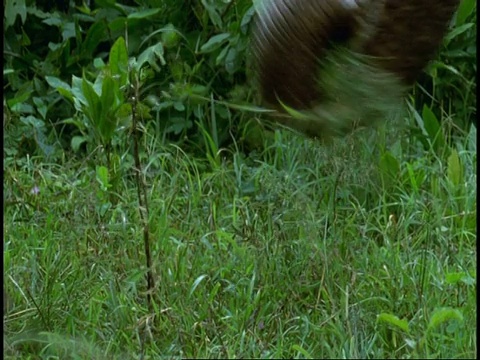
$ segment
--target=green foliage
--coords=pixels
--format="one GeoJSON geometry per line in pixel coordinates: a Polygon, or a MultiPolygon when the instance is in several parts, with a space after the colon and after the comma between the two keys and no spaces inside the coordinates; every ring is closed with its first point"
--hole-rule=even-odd
{"type": "Polygon", "coordinates": [[[73,104],[79,115],[79,119],[71,120],[71,123],[77,125],[83,136],[72,138],[72,148],[77,151],[81,143],[90,139],[94,140],[94,144],[100,144],[105,147],[109,146],[120,121],[131,116],[131,105],[125,102],[124,90],[128,84],[128,57],[124,39],[120,37],[111,48],[108,65],[101,64],[101,70],[93,84],[86,79],[72,76],[72,86],[68,85],[55,77],[47,76],[46,81],[61,94],[73,104]]]}
{"type": "MultiPolygon", "coordinates": [[[[237,107],[255,99],[247,83],[248,31],[254,8],[250,0],[227,2],[219,0],[192,0],[179,3],[173,0],[128,2],[97,1],[94,9],[86,5],[59,10],[50,4],[8,0],[5,9],[5,58],[4,73],[6,77],[7,131],[12,134],[7,140],[7,152],[22,156],[33,151],[42,155],[58,157],[65,151],[91,150],[93,144],[105,145],[110,141],[125,143],[122,138],[112,139],[117,125],[128,117],[128,86],[116,87],[110,99],[98,89],[91,91],[93,84],[126,83],[126,72],[120,80],[115,78],[117,71],[108,76],[108,66],[119,61],[125,64],[125,57],[112,61],[112,48],[119,37],[125,37],[126,56],[134,61],[141,84],[139,104],[146,131],[155,131],[158,139],[182,142],[186,140],[201,153],[210,146],[204,130],[216,139],[216,147],[229,145],[232,136],[251,142],[256,136],[242,129],[251,119],[237,107]],[[76,106],[66,93],[69,87],[62,87],[60,82],[69,83],[82,73],[81,90],[86,101],[82,106],[76,106]],[[102,126],[91,124],[93,120],[102,122],[102,126]],[[246,139],[237,134],[249,135],[246,139]]],[[[414,107],[424,112],[429,110],[441,121],[447,141],[452,128],[466,130],[476,115],[476,34],[476,1],[463,0],[439,56],[428,69],[428,76],[414,93],[414,107]]],[[[433,146],[440,146],[442,139],[440,134],[433,146]]]]}
{"type": "MultiPolygon", "coordinates": [[[[140,107],[147,129],[155,129],[158,137],[173,140],[189,139],[194,146],[202,148],[205,138],[200,133],[198,125],[215,131],[221,144],[231,141],[231,131],[236,129],[242,114],[230,110],[224,105],[214,106],[215,120],[211,119],[212,99],[240,103],[248,99],[245,70],[248,24],[253,13],[250,1],[245,0],[228,3],[221,1],[190,1],[179,3],[175,1],[141,2],[136,6],[124,5],[117,2],[95,2],[97,8],[88,8],[85,4],[65,12],[29,3],[24,4],[7,0],[6,44],[4,73],[8,84],[5,94],[13,127],[28,114],[43,125],[34,127],[35,134],[41,133],[60,154],[68,143],[77,152],[86,143],[106,145],[112,138],[119,121],[128,114],[126,78],[128,68],[122,69],[121,78],[117,78],[119,70],[114,68],[120,61],[124,67],[127,56],[133,60],[141,82],[140,107]],[[126,42],[121,54],[114,48],[122,36],[126,36],[126,42]],[[113,85],[112,92],[102,92],[100,84],[109,89],[113,85]],[[62,98],[67,99],[71,105],[66,104],[62,98]]],[[[44,147],[36,135],[28,137],[33,150],[44,147]]],[[[13,143],[8,146],[12,152],[17,151],[18,137],[12,136],[13,143]]]]}
{"type": "Polygon", "coordinates": [[[476,2],[464,0],[438,59],[428,70],[427,90],[432,99],[416,89],[408,114],[409,132],[388,124],[375,131],[360,131],[325,147],[285,131],[266,132],[258,118],[268,111],[255,106],[253,91],[247,86],[248,28],[253,12],[251,0],[213,0],[95,1],[95,6],[64,7],[72,2],[6,0],[5,5],[4,46],[4,283],[12,303],[5,320],[4,358],[11,359],[89,358],[94,359],[165,358],[476,358],[476,127],[470,123],[476,111],[475,57],[476,2]],[[140,243],[145,230],[141,217],[146,203],[139,203],[131,145],[134,136],[138,136],[148,218],[153,263],[146,267],[140,243]],[[152,310],[147,304],[146,271],[155,273],[152,310]]]}
{"type": "Polygon", "coordinates": [[[476,0],[462,0],[456,15],[452,22],[451,30],[445,38],[437,59],[431,62],[427,70],[428,77],[426,77],[420,82],[415,90],[415,102],[420,109],[426,103],[438,118],[444,118],[445,110],[450,116],[444,121],[448,127],[461,132],[469,128],[469,124],[476,122],[476,91],[477,57],[476,48],[477,17],[476,13],[477,7],[476,0]]]}
{"type": "Polygon", "coordinates": [[[438,156],[433,147],[425,148],[418,138],[401,135],[390,123],[384,131],[356,134],[327,148],[287,132],[275,132],[272,145],[248,156],[237,150],[218,158],[193,157],[174,145],[162,146],[154,141],[154,134],[147,134],[145,175],[149,185],[150,226],[155,278],[154,307],[151,312],[146,305],[145,265],[139,248],[143,229],[139,220],[137,191],[128,177],[114,186],[107,166],[90,167],[77,160],[60,167],[37,158],[21,163],[5,159],[5,286],[13,302],[5,321],[5,357],[11,359],[33,356],[40,359],[61,358],[126,359],[142,352],[146,358],[288,358],[476,358],[476,148],[474,131],[446,156],[438,156]],[[113,187],[120,196],[120,201],[110,201],[113,187]]]}

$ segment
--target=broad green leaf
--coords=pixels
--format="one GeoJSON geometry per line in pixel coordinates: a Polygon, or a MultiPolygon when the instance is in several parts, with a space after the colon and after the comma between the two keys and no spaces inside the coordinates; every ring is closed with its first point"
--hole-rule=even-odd
{"type": "Polygon", "coordinates": [[[227,71],[229,74],[233,75],[237,69],[238,58],[238,54],[236,48],[232,47],[230,47],[230,48],[225,59],[225,67],[227,71]]]}
{"type": "Polygon", "coordinates": [[[210,19],[216,28],[220,29],[223,28],[223,24],[221,15],[218,12],[219,8],[218,5],[211,4],[207,1],[205,0],[201,0],[202,4],[207,11],[210,19]]]}
{"type": "Polygon", "coordinates": [[[445,281],[449,284],[450,284],[454,285],[460,282],[462,282],[466,284],[467,285],[474,285],[475,283],[475,279],[469,274],[465,272],[450,272],[452,273],[447,273],[445,276],[445,281]]]}
{"type": "Polygon", "coordinates": [[[117,99],[116,96],[121,95],[121,91],[119,90],[118,85],[115,81],[110,75],[106,75],[103,79],[102,85],[102,89],[100,98],[102,106],[102,113],[106,113],[113,110],[117,107],[117,103],[123,99],[117,99]]]}
{"type": "Polygon", "coordinates": [[[74,152],[77,152],[82,144],[88,141],[88,137],[82,136],[73,136],[71,140],[71,147],[74,152]]]}
{"type": "Polygon", "coordinates": [[[102,188],[102,190],[106,190],[110,187],[108,169],[104,166],[96,166],[96,178],[102,188]]]}
{"type": "Polygon", "coordinates": [[[110,22],[109,20],[108,26],[111,32],[114,33],[120,33],[120,34],[124,33],[126,29],[125,28],[127,24],[127,21],[126,17],[118,16],[120,17],[113,18],[110,22]]]}
{"type": "Polygon", "coordinates": [[[475,10],[476,0],[462,0],[460,4],[457,11],[456,18],[456,28],[457,28],[464,24],[466,20],[470,14],[474,13],[475,10]]]}
{"type": "Polygon", "coordinates": [[[72,77],[72,88],[71,88],[74,100],[75,106],[80,112],[82,110],[82,106],[84,106],[88,105],[87,99],[86,98],[83,92],[83,79],[74,75],[72,77]]]}
{"type": "Polygon", "coordinates": [[[33,101],[36,106],[36,107],[37,110],[45,121],[48,109],[48,108],[45,103],[41,97],[33,97],[33,101]]]}
{"type": "Polygon", "coordinates": [[[448,159],[447,168],[447,176],[451,183],[455,186],[457,186],[461,184],[463,179],[463,171],[461,162],[457,152],[455,149],[453,149],[448,159]]]}
{"type": "Polygon", "coordinates": [[[457,309],[449,308],[440,308],[435,310],[430,320],[427,330],[432,330],[437,328],[441,325],[447,322],[454,320],[462,323],[464,320],[463,314],[457,309]]]}
{"type": "Polygon", "coordinates": [[[160,12],[161,9],[160,8],[156,8],[154,9],[149,9],[136,12],[132,13],[128,15],[128,19],[144,19],[155,15],[160,12]]]}
{"type": "Polygon", "coordinates": [[[408,321],[404,319],[400,319],[396,316],[392,314],[386,313],[382,313],[377,316],[377,323],[381,322],[386,323],[393,326],[398,328],[408,333],[409,332],[409,328],[408,321]]]}
{"type": "Polygon", "coordinates": [[[456,284],[463,279],[466,275],[464,272],[453,272],[451,273],[447,273],[445,276],[445,281],[449,284],[456,284]]]}
{"type": "Polygon", "coordinates": [[[103,59],[96,57],[93,61],[93,66],[97,69],[101,69],[105,68],[106,65],[103,59]]]}
{"type": "Polygon", "coordinates": [[[225,46],[220,52],[216,59],[216,65],[218,65],[224,62],[228,52],[230,48],[229,46],[225,46]]]}
{"type": "Polygon", "coordinates": [[[28,125],[32,126],[32,127],[37,129],[44,128],[45,124],[45,123],[43,120],[31,115],[25,117],[23,116],[20,117],[20,121],[25,124],[28,125]]]}
{"type": "Polygon", "coordinates": [[[72,92],[62,88],[58,88],[57,91],[64,97],[69,100],[73,102],[75,102],[74,98],[72,94],[72,92]]]}
{"type": "Polygon", "coordinates": [[[444,40],[445,42],[445,44],[447,44],[453,39],[458,36],[467,31],[475,25],[474,23],[467,23],[456,27],[446,35],[444,40]]]}
{"type": "Polygon", "coordinates": [[[180,101],[175,101],[173,104],[174,109],[181,112],[185,111],[185,105],[180,101]]]}
{"type": "Polygon", "coordinates": [[[82,45],[82,52],[85,56],[90,57],[95,51],[98,45],[103,41],[108,39],[108,31],[106,22],[102,21],[97,21],[92,24],[88,30],[85,40],[82,45]]]}
{"type": "Polygon", "coordinates": [[[390,152],[386,151],[387,152],[383,153],[380,159],[379,166],[381,172],[382,178],[383,176],[385,182],[394,182],[397,180],[400,173],[400,165],[398,161],[390,152]]]}
{"type": "Polygon", "coordinates": [[[55,89],[58,90],[58,88],[62,88],[71,91],[71,88],[69,84],[63,81],[56,77],[52,76],[45,76],[45,79],[50,86],[55,89]]]}
{"type": "Polygon", "coordinates": [[[430,108],[426,105],[423,106],[422,116],[425,129],[428,135],[433,148],[439,155],[443,148],[444,149],[447,145],[439,122],[435,115],[430,108]]]}
{"type": "Polygon", "coordinates": [[[24,24],[26,20],[27,14],[27,8],[24,0],[7,0],[4,3],[5,7],[4,14],[5,28],[13,26],[16,20],[17,16],[20,16],[22,24],[24,24]]]}
{"type": "Polygon", "coordinates": [[[211,52],[219,48],[223,43],[227,41],[227,39],[231,36],[230,33],[221,33],[223,34],[218,34],[211,37],[206,43],[202,45],[200,49],[202,53],[206,53],[211,52]]]}
{"type": "Polygon", "coordinates": [[[159,43],[153,46],[152,47],[154,53],[160,61],[161,65],[164,66],[166,65],[166,62],[164,58],[164,51],[163,44],[161,43],[159,43]]]}
{"type": "Polygon", "coordinates": [[[102,107],[99,95],[95,91],[93,87],[86,79],[82,79],[82,91],[87,103],[83,108],[84,112],[89,118],[96,131],[99,131],[99,124],[101,124],[102,111],[102,107]]]}
{"type": "Polygon", "coordinates": [[[68,100],[72,102],[74,102],[74,97],[72,89],[69,84],[55,77],[51,76],[45,76],[45,79],[49,85],[57,91],[64,97],[68,100]]]}
{"type": "Polygon", "coordinates": [[[240,26],[241,26],[241,30],[243,34],[247,34],[248,32],[249,26],[251,22],[251,21],[255,14],[255,10],[254,5],[252,5],[249,10],[246,11],[242,19],[240,26]]]}
{"type": "Polygon", "coordinates": [[[119,37],[111,48],[109,56],[109,65],[111,70],[112,76],[119,76],[119,81],[120,87],[127,85],[128,73],[128,54],[126,45],[125,41],[123,37],[119,37]]]}
{"type": "Polygon", "coordinates": [[[71,38],[75,38],[76,36],[76,27],[74,22],[66,22],[68,23],[63,23],[62,30],[62,38],[64,42],[71,38]]]}
{"type": "Polygon", "coordinates": [[[117,124],[117,118],[115,113],[117,108],[116,101],[116,95],[119,91],[118,90],[118,86],[112,78],[111,76],[107,76],[103,79],[102,94],[100,98],[101,104],[101,115],[98,119],[98,128],[103,139],[103,141],[109,142],[116,128],[117,124]]]}
{"type": "Polygon", "coordinates": [[[18,95],[13,98],[7,100],[7,104],[10,109],[12,109],[16,106],[15,105],[22,103],[26,101],[30,98],[32,91],[33,90],[29,90],[25,92],[18,95]]]}
{"type": "Polygon", "coordinates": [[[53,26],[61,27],[63,23],[63,19],[57,14],[53,13],[55,14],[51,14],[51,16],[43,20],[42,22],[48,25],[53,26]]]}
{"type": "Polygon", "coordinates": [[[266,1],[264,0],[253,0],[252,3],[253,3],[253,7],[256,13],[262,15],[266,10],[266,1]]]}
{"type": "Polygon", "coordinates": [[[206,96],[208,92],[209,89],[206,86],[198,84],[194,84],[189,87],[189,95],[194,94],[200,96],[206,96]]]}
{"type": "Polygon", "coordinates": [[[171,48],[176,46],[180,40],[181,37],[180,34],[173,24],[168,24],[163,28],[163,32],[161,33],[161,37],[163,45],[167,48],[171,48]]]}
{"type": "Polygon", "coordinates": [[[167,64],[163,56],[164,52],[163,45],[160,43],[157,44],[149,47],[139,55],[137,61],[135,65],[136,70],[138,71],[142,68],[145,63],[148,63],[155,71],[159,72],[160,68],[157,64],[157,58],[159,58],[162,65],[167,64]]]}

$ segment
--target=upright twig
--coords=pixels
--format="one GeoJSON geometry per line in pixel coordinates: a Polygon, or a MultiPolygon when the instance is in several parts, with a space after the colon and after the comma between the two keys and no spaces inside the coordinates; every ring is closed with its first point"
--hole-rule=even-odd
{"type": "Polygon", "coordinates": [[[137,115],[137,105],[139,97],[139,81],[136,73],[132,80],[133,92],[133,96],[131,97],[132,113],[132,123],[133,145],[134,149],[135,173],[139,206],[139,212],[143,227],[144,248],[146,259],[146,263],[147,271],[146,275],[147,287],[147,303],[149,311],[153,313],[152,295],[155,287],[152,266],[152,259],[150,247],[149,232],[149,216],[148,199],[145,180],[142,174],[142,169],[139,154],[139,143],[137,127],[138,122],[137,115]]]}

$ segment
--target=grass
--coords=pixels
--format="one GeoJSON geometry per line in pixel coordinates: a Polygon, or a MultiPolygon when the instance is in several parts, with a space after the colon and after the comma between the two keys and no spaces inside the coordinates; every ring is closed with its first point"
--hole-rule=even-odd
{"type": "MultiPolygon", "coordinates": [[[[144,160],[149,196],[150,226],[156,285],[154,315],[147,310],[142,230],[137,207],[137,194],[131,172],[126,172],[110,190],[101,189],[94,168],[81,159],[66,160],[62,166],[45,163],[45,159],[4,160],[4,282],[12,303],[4,322],[4,359],[105,359],[212,358],[476,358],[476,148],[468,141],[473,135],[457,141],[458,162],[423,146],[403,129],[388,127],[352,135],[327,147],[287,132],[277,131],[272,141],[248,157],[236,150],[222,151],[219,160],[195,159],[176,146],[161,144],[146,136],[144,160]]],[[[122,160],[129,163],[128,153],[122,160]]]]}

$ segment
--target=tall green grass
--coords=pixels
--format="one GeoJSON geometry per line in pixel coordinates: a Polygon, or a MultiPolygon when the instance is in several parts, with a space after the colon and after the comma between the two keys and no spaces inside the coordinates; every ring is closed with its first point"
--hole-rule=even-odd
{"type": "Polygon", "coordinates": [[[170,358],[476,358],[476,128],[470,119],[476,111],[475,95],[475,2],[464,0],[439,58],[429,69],[431,83],[413,94],[404,125],[388,123],[376,129],[360,131],[326,145],[305,139],[282,129],[265,133],[250,87],[246,86],[244,61],[252,3],[244,0],[231,3],[199,1],[185,2],[182,9],[169,0],[159,7],[148,1],[123,13],[100,1],[97,16],[85,7],[66,14],[52,11],[46,14],[8,2],[6,85],[4,177],[4,285],[10,300],[4,319],[4,358],[9,359],[147,359],[170,358]],[[151,290],[153,308],[147,302],[144,232],[135,178],[132,138],[138,140],[147,199],[155,288],[151,290]],[[109,56],[96,50],[101,42],[113,45],[109,56]],[[142,122],[133,129],[130,123],[132,112],[142,122]],[[135,96],[124,90],[135,84],[135,96]],[[137,72],[127,68],[137,59],[137,72]],[[43,19],[57,19],[54,27],[43,19]],[[128,43],[120,41],[128,29],[128,43]]]}
{"type": "Polygon", "coordinates": [[[150,198],[150,222],[156,283],[153,314],[147,310],[142,236],[133,181],[125,176],[114,191],[118,201],[108,209],[102,208],[102,189],[94,170],[77,161],[66,161],[61,167],[36,158],[5,163],[5,213],[4,242],[5,284],[13,303],[5,319],[5,359],[63,359],[234,358],[247,357],[266,358],[476,358],[476,152],[474,127],[469,137],[455,144],[456,160],[426,148],[404,128],[388,126],[375,131],[362,132],[325,147],[285,131],[276,131],[272,140],[264,144],[264,150],[247,156],[238,151],[222,151],[216,161],[191,157],[175,146],[161,144],[153,138],[146,138],[145,170],[150,198]]]}

